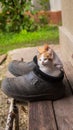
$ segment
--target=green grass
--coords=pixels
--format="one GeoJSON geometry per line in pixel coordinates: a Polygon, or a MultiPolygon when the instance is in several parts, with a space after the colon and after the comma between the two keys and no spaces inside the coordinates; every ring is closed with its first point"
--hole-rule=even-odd
{"type": "Polygon", "coordinates": [[[6,53],[10,50],[18,48],[26,47],[30,46],[34,46],[41,45],[41,44],[46,42],[49,43],[54,43],[54,44],[58,43],[59,37],[58,27],[54,26],[50,26],[48,27],[47,25],[47,27],[37,30],[39,31],[33,32],[28,32],[25,30],[23,30],[19,33],[4,33],[0,32],[0,55],[4,53],[6,53]]]}

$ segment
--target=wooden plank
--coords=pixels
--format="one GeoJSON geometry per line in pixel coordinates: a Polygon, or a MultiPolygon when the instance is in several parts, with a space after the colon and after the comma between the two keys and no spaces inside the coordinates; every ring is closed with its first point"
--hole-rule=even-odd
{"type": "Polygon", "coordinates": [[[70,62],[64,62],[64,69],[66,73],[67,78],[71,87],[73,93],[73,67],[70,62]]]}
{"type": "Polygon", "coordinates": [[[0,58],[0,65],[6,60],[7,56],[7,54],[3,54],[5,55],[1,55],[0,58]]]}
{"type": "Polygon", "coordinates": [[[64,52],[62,56],[60,52],[60,55],[59,55],[63,63],[65,72],[66,74],[66,76],[64,80],[64,83],[66,87],[66,94],[65,98],[57,101],[53,102],[53,106],[54,112],[56,119],[58,130],[73,130],[73,97],[72,93],[71,88],[73,88],[73,67],[69,61],[69,59],[66,59],[66,56],[64,52]]]}
{"type": "Polygon", "coordinates": [[[49,101],[44,101],[40,102],[35,102],[29,103],[29,126],[28,130],[57,130],[55,121],[52,107],[52,103],[49,101]]]}
{"type": "Polygon", "coordinates": [[[11,98],[10,100],[8,100],[9,105],[10,104],[9,113],[8,112],[7,123],[6,123],[6,127],[5,130],[13,130],[14,128],[15,127],[15,130],[19,130],[19,111],[18,111],[18,107],[17,108],[16,101],[14,99],[11,98]],[[14,122],[16,123],[14,124],[14,122]],[[15,120],[14,120],[15,119],[15,120]],[[14,126],[15,125],[15,126],[14,126]]]}
{"type": "MultiPolygon", "coordinates": [[[[70,61],[70,59],[66,59],[66,54],[61,52],[63,51],[59,49],[61,48],[59,48],[56,52],[59,56],[63,63],[64,69],[68,80],[71,86],[72,90],[73,93],[73,66],[70,61]]],[[[65,49],[64,47],[63,49],[65,49]]]]}
{"type": "Polygon", "coordinates": [[[13,122],[15,117],[14,108],[14,101],[15,100],[11,99],[10,104],[9,113],[8,114],[6,126],[5,130],[12,130],[13,128],[13,122]]]}
{"type": "Polygon", "coordinates": [[[64,83],[66,87],[66,97],[63,99],[53,102],[53,107],[55,108],[53,108],[55,113],[57,124],[59,130],[73,130],[73,97],[71,91],[71,90],[67,81],[65,77],[64,82],[64,83]]]}

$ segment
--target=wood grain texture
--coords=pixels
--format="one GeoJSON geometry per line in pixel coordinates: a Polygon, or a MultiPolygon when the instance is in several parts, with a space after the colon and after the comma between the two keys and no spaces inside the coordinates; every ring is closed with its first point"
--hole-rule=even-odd
{"type": "Polygon", "coordinates": [[[52,103],[49,101],[44,101],[40,102],[37,102],[29,103],[29,126],[28,130],[57,130],[55,121],[52,107],[52,103]]]}
{"type": "Polygon", "coordinates": [[[73,93],[73,67],[71,63],[69,62],[64,62],[64,69],[69,83],[72,90],[73,93]]]}
{"type": "Polygon", "coordinates": [[[60,130],[73,130],[73,98],[72,93],[70,87],[68,83],[68,81],[65,77],[64,82],[64,83],[66,87],[66,97],[63,98],[63,99],[53,102],[53,105],[56,119],[58,128],[60,130]]]}
{"type": "Polygon", "coordinates": [[[1,55],[0,58],[0,65],[6,60],[7,56],[7,54],[3,54],[5,55],[1,55]]]}

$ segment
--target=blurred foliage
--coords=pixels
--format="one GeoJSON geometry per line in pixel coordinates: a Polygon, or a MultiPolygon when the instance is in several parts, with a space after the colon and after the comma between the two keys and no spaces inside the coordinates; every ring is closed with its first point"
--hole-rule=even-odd
{"type": "Polygon", "coordinates": [[[44,11],[49,10],[50,7],[49,0],[38,0],[38,2],[41,6],[42,10],[46,10],[44,11]]]}
{"type": "Polygon", "coordinates": [[[1,1],[2,9],[2,13],[0,13],[0,29],[7,32],[18,32],[23,29],[26,28],[26,30],[33,31],[36,27],[34,20],[30,17],[26,15],[24,15],[24,12],[28,11],[29,9],[30,11],[31,5],[31,0],[28,0],[26,3],[26,0],[1,0],[0,3],[1,1]]]}
{"type": "MultiPolygon", "coordinates": [[[[0,14],[0,30],[4,31],[5,32],[19,32],[24,29],[28,31],[32,32],[36,30],[40,27],[45,26],[43,25],[48,24],[48,21],[47,16],[43,15],[42,14],[39,18],[39,21],[41,22],[37,23],[34,17],[35,13],[36,15],[37,13],[36,11],[31,9],[32,5],[33,7],[31,0],[26,1],[28,0],[0,0],[2,11],[0,14]],[[30,13],[30,14],[28,13],[29,11],[30,13]]],[[[42,2],[39,1],[39,4],[42,5],[42,9],[46,10],[44,9],[48,8],[46,7],[47,5],[47,1],[49,0],[46,0],[46,3],[45,0],[40,1],[42,2]]]]}
{"type": "Polygon", "coordinates": [[[46,15],[43,15],[39,16],[39,23],[41,27],[47,24],[48,24],[48,19],[46,15]]]}

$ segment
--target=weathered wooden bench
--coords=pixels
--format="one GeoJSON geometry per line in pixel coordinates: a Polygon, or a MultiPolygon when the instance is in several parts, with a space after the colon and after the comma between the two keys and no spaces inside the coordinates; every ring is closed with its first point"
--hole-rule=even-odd
{"type": "Polygon", "coordinates": [[[72,130],[73,128],[73,95],[72,97],[73,89],[73,66],[69,63],[64,63],[64,67],[65,73],[64,83],[66,88],[66,94],[64,98],[56,101],[50,102],[52,101],[46,101],[34,103],[29,103],[29,130],[72,130]]]}
{"type": "MultiPolygon", "coordinates": [[[[66,90],[65,95],[66,96],[62,99],[55,101],[44,101],[34,102],[28,103],[29,116],[28,123],[28,130],[73,130],[73,95],[72,97],[73,91],[73,67],[70,62],[64,62],[64,58],[62,61],[63,61],[65,73],[64,82],[66,90]]],[[[13,122],[14,117],[15,119],[15,130],[19,130],[18,121],[19,123],[18,118],[18,110],[15,102],[14,104],[14,108],[13,106],[14,112],[15,113],[11,113],[12,109],[11,108],[10,114],[12,115],[9,115],[6,128],[5,130],[12,130],[13,122]],[[8,129],[9,121],[11,126],[8,129]]]]}
{"type": "MultiPolygon", "coordinates": [[[[66,89],[66,93],[64,98],[56,101],[44,101],[34,102],[28,103],[29,112],[28,129],[29,130],[73,130],[73,95],[72,97],[73,91],[73,65],[72,67],[71,63],[64,63],[64,67],[65,73],[64,82],[66,89]]],[[[18,110],[15,102],[14,105],[13,109],[12,111],[12,107],[11,105],[10,111],[8,117],[7,125],[5,130],[12,130],[13,122],[14,117],[15,119],[15,130],[19,130],[19,127],[18,110]],[[13,113],[11,112],[14,111],[13,113]],[[10,126],[9,124],[10,122],[10,126]]]]}

